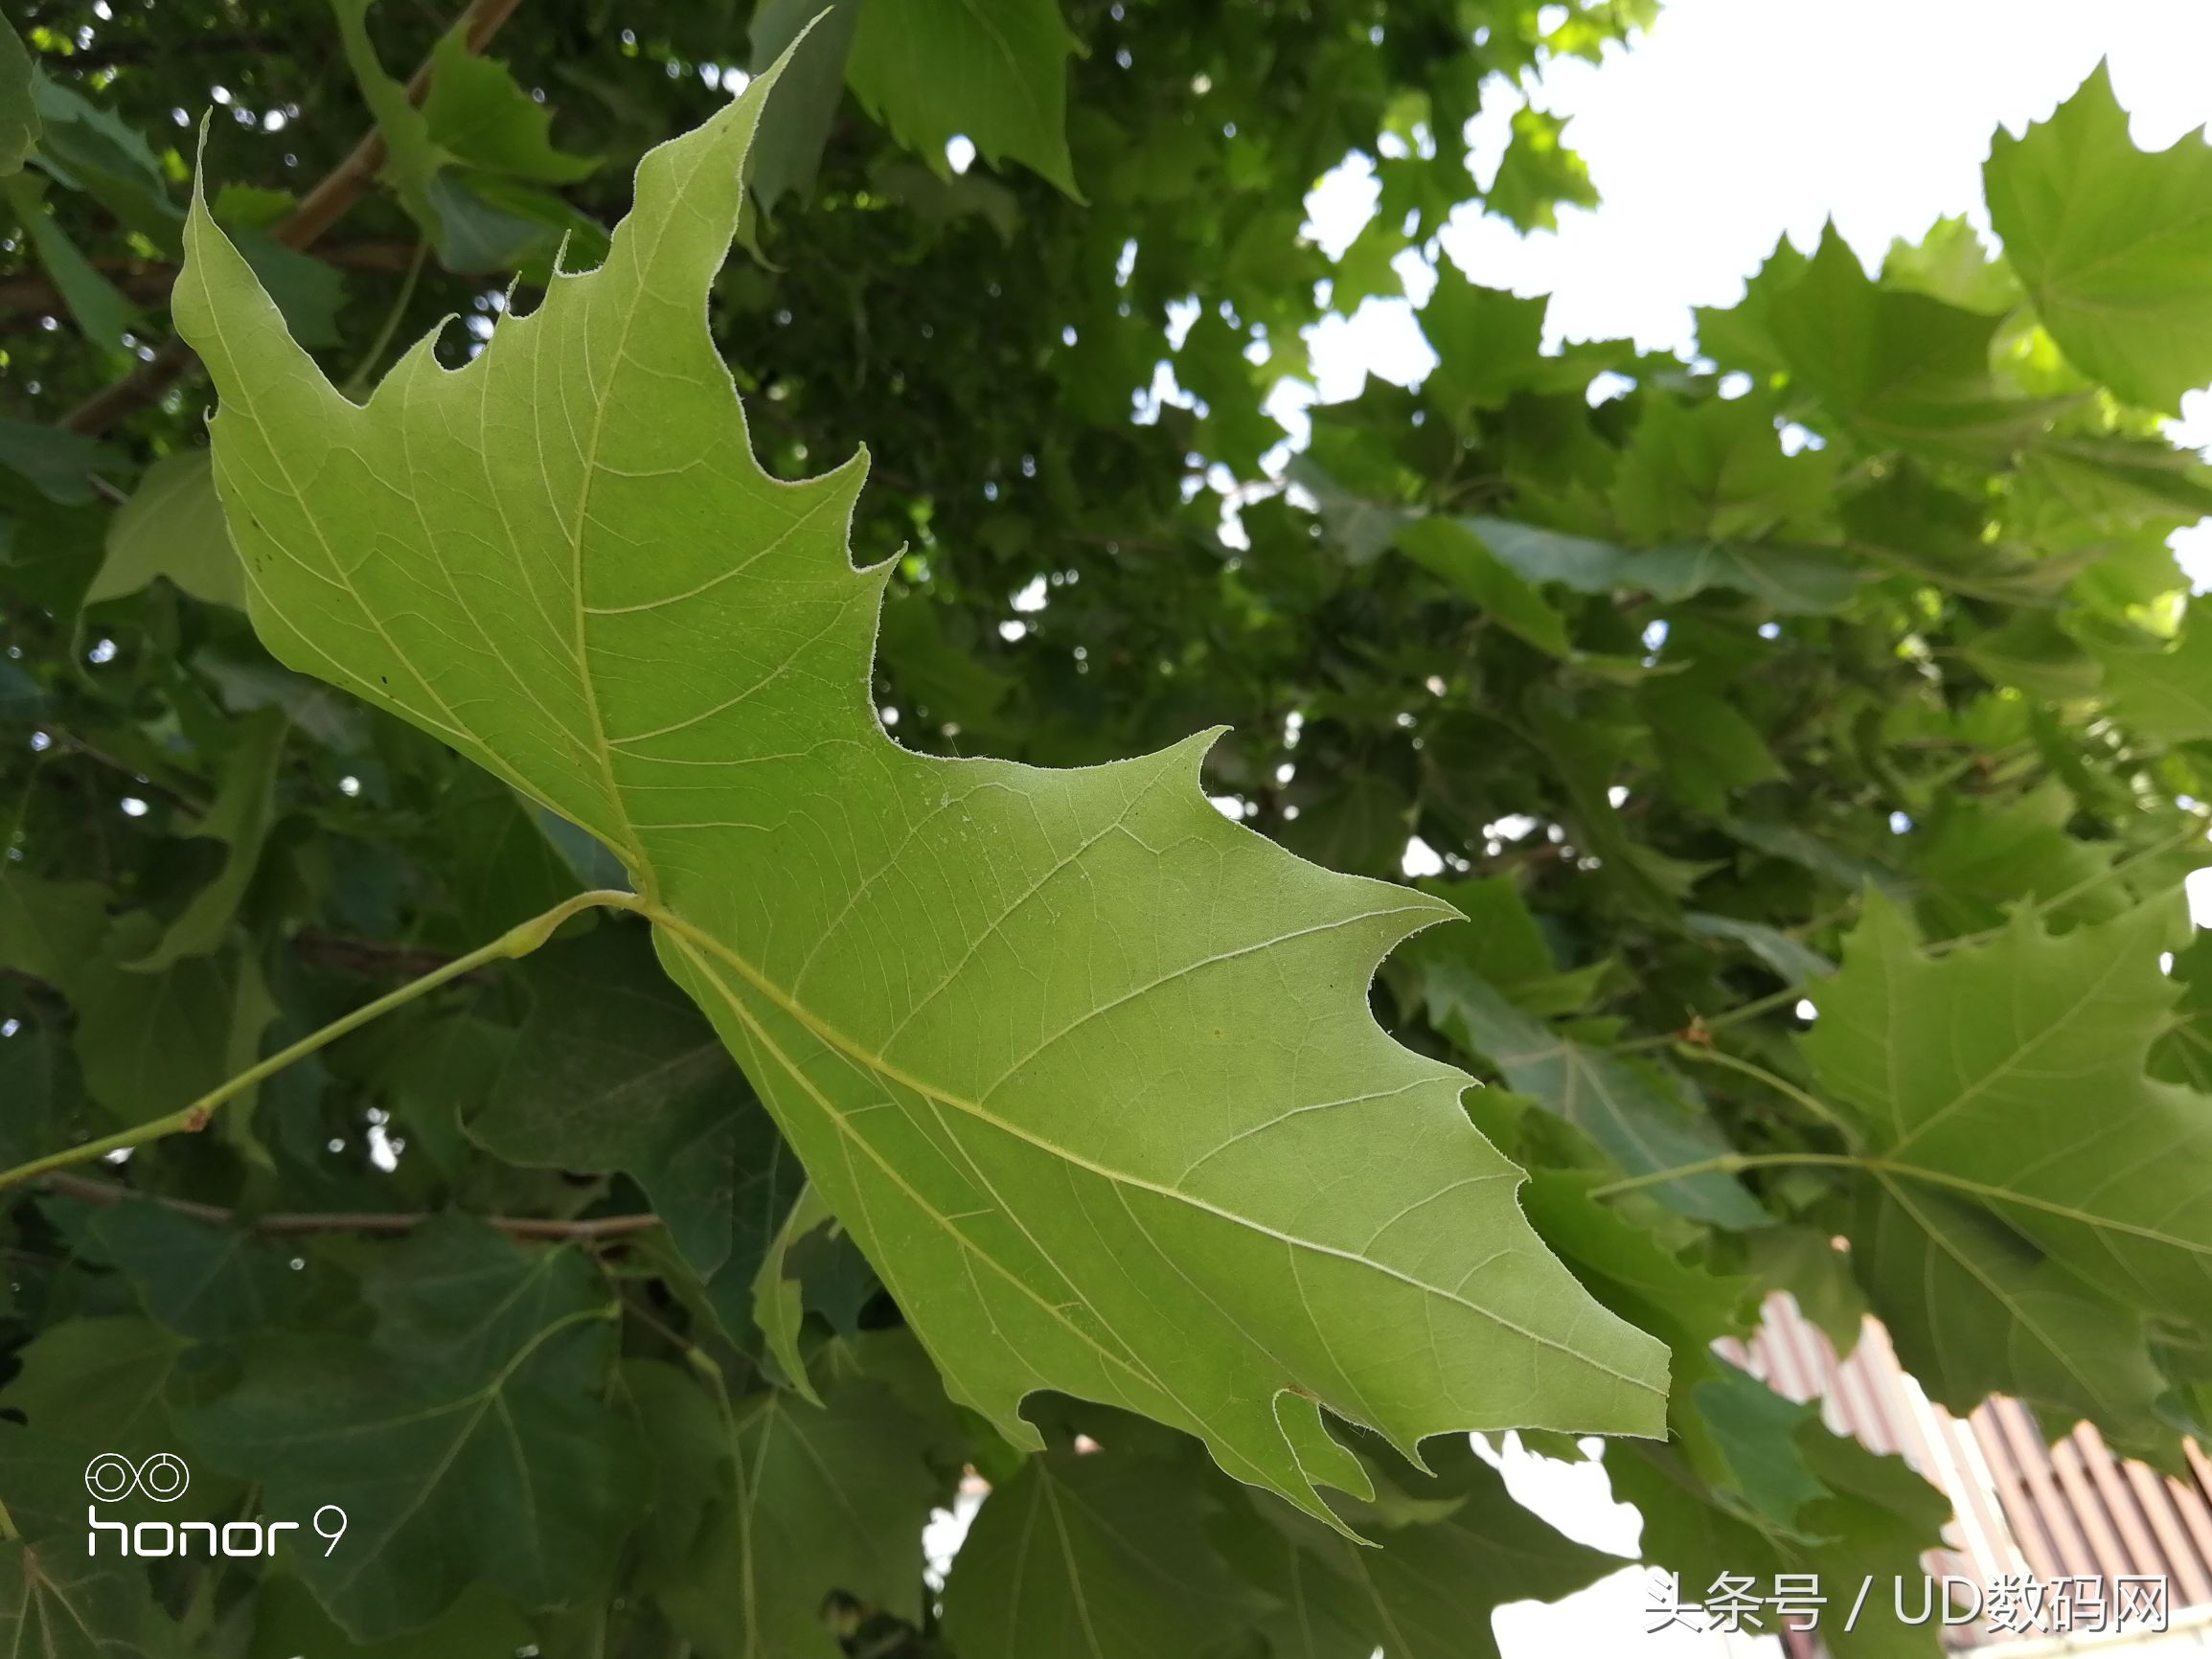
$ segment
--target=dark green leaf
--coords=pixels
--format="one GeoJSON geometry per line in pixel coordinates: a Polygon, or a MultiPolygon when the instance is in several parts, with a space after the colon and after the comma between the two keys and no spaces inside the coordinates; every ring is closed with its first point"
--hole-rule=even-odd
{"type": "Polygon", "coordinates": [[[974,1519],[946,1590],[946,1630],[964,1659],[1150,1659],[1168,1652],[1205,1653],[1230,1637],[1265,1603],[1227,1571],[1207,1533],[1216,1505],[1190,1466],[1108,1449],[1098,1453],[1053,1452],[1030,1459],[1015,1481],[993,1491],[974,1519]]]}
{"type": "Polygon", "coordinates": [[[812,190],[831,125],[842,99],[847,66],[864,0],[834,0],[826,7],[813,0],[767,0],[756,10],[751,28],[751,74],[763,74],[781,57],[802,30],[810,30],[805,42],[783,71],[777,96],[764,112],[751,164],[751,186],[764,211],[771,211],[786,191],[807,196],[812,190]]]}
{"type": "Polygon", "coordinates": [[[244,573],[230,541],[214,487],[206,451],[196,449],[162,458],[148,468],[129,501],[113,516],[107,535],[105,558],[85,596],[89,603],[141,591],[155,577],[164,577],[196,599],[242,609],[245,603],[244,573]]]}
{"type": "Polygon", "coordinates": [[[1074,45],[1053,0],[873,0],[861,6],[846,73],[856,96],[897,137],[941,174],[950,170],[944,154],[948,139],[965,134],[986,161],[1017,160],[1073,196],[1078,193],[1065,136],[1065,60],[1074,45]]]}
{"type": "Polygon", "coordinates": [[[839,1659],[828,1616],[836,1597],[917,1625],[922,1616],[922,1525],[944,1492],[940,1477],[924,1463],[922,1428],[885,1390],[861,1380],[829,1390],[825,1409],[778,1391],[737,1401],[719,1444],[693,1444],[690,1456],[719,1462],[729,1483],[695,1557],[688,1581],[664,1598],[678,1627],[708,1659],[839,1659]]]}
{"type": "Polygon", "coordinates": [[[186,1438],[209,1463],[261,1483],[272,1512],[305,1517],[328,1503],[347,1511],[347,1535],[325,1556],[303,1550],[291,1564],[335,1621],[357,1641],[381,1640],[438,1620],[471,1582],[485,1583],[531,1610],[581,1604],[608,1595],[622,1544],[650,1500],[637,1427],[618,1400],[592,1398],[613,1358],[604,1292],[573,1248],[530,1249],[456,1222],[449,1229],[421,1229],[367,1287],[378,1314],[375,1340],[310,1340],[277,1331],[247,1345],[239,1384],[211,1403],[179,1414],[186,1438]]]}
{"type": "Polygon", "coordinates": [[[805,1175],[713,1029],[660,967],[643,929],[608,923],[537,953],[527,966],[533,1009],[490,1101],[464,1120],[471,1138],[515,1164],[602,1173],[621,1170],[637,1180],[695,1272],[727,1287],[730,1307],[741,1309],[776,1229],[805,1175]]]}
{"type": "MultiPolygon", "coordinates": [[[[1709,1159],[1727,1148],[1717,1125],[1696,1114],[1667,1075],[1650,1063],[1615,1056],[1555,1033],[1516,1008],[1489,985],[1455,963],[1430,963],[1425,986],[1429,1021],[1471,1052],[1493,1060],[1511,1087],[1536,1099],[1584,1131],[1626,1170],[1646,1174],[1709,1159]]],[[[1707,1173],[1657,1184],[1652,1193],[1684,1214],[1734,1227],[1760,1226],[1767,1217],[1758,1203],[1732,1176],[1707,1173]]]]}

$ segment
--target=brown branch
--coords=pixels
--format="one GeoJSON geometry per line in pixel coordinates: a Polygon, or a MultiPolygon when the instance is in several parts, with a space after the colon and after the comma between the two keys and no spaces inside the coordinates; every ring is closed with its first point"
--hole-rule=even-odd
{"type": "MultiPolygon", "coordinates": [[[[46,1190],[95,1204],[113,1205],[140,1197],[196,1220],[215,1225],[238,1224],[266,1236],[280,1236],[332,1232],[406,1233],[434,1218],[431,1213],[286,1213],[241,1218],[236,1211],[164,1195],[143,1193],[112,1183],[57,1172],[43,1178],[46,1190]]],[[[657,1215],[639,1214],[569,1220],[491,1216],[476,1218],[514,1238],[559,1240],[600,1240],[652,1230],[663,1225],[657,1215]]]]}
{"type": "MultiPolygon", "coordinates": [[[[314,187],[275,233],[276,239],[296,249],[305,249],[352,208],[383,165],[388,151],[381,132],[372,127],[341,164],[314,187]]],[[[467,52],[478,55],[516,8],[520,0],[472,0],[464,19],[464,42],[467,52]]],[[[420,103],[427,94],[431,77],[431,60],[425,57],[405,86],[409,102],[420,103]]]]}
{"type": "MultiPolygon", "coordinates": [[[[134,304],[166,306],[179,267],[169,261],[129,258],[99,258],[90,262],[134,304]]],[[[315,250],[313,257],[343,271],[404,271],[412,261],[415,244],[405,241],[372,241],[315,250]]],[[[58,314],[65,303],[56,284],[46,275],[32,273],[0,280],[0,311],[58,314]]]]}
{"type": "MultiPolygon", "coordinates": [[[[452,953],[423,946],[356,939],[311,926],[300,929],[291,939],[295,954],[308,966],[366,977],[420,978],[452,961],[452,953]]],[[[465,974],[455,983],[467,983],[484,976],[465,974]]]]}
{"type": "MultiPolygon", "coordinates": [[[[380,131],[373,127],[336,167],[315,185],[273,233],[278,241],[303,252],[354,205],[385,163],[388,151],[380,131]]],[[[90,436],[101,436],[139,410],[157,402],[198,360],[180,338],[171,338],[150,358],[77,407],[60,422],[65,429],[90,436]]],[[[479,52],[518,6],[520,0],[471,0],[462,19],[465,45],[471,54],[479,52]]],[[[428,89],[432,64],[426,57],[406,85],[409,102],[420,103],[428,89]]]]}

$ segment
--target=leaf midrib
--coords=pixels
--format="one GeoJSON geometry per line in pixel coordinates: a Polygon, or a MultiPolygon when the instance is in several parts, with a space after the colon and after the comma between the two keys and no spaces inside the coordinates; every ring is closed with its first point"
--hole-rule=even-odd
{"type": "MultiPolygon", "coordinates": [[[[1397,1280],[1411,1288],[1451,1302],[1543,1348],[1557,1350],[1635,1388],[1663,1395],[1663,1390],[1522,1327],[1462,1295],[1350,1250],[1292,1236],[1174,1187],[1114,1168],[1057,1145],[970,1101],[922,1079],[881,1056],[874,1054],[816,1015],[732,948],[656,905],[646,913],[696,947],[705,949],[822,1042],[888,1081],[937,1102],[1113,1184],[1141,1191],[1186,1205],[1294,1248],[1345,1261],[1397,1280]]],[[[1412,910],[1427,915],[1427,908],[1410,906],[1399,910],[1364,913],[1302,932],[1322,932],[1412,910]]],[[[724,991],[729,1006],[759,1040],[770,1041],[750,1009],[724,991]]],[[[1086,1019],[1157,988],[1148,986],[1087,1012],[1086,1019]]],[[[769,1043],[782,1064],[796,1077],[799,1071],[769,1043]]],[[[1511,1171],[1500,1171],[1491,1179],[1511,1179],[1511,1171]]],[[[1177,971],[1188,973],[1220,958],[1177,971]]]]}

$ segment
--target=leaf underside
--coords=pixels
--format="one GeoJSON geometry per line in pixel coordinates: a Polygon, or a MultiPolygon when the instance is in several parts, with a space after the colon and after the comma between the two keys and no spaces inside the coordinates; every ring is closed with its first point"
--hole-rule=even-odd
{"type": "Polygon", "coordinates": [[[634,209],[599,271],[557,277],[534,314],[507,317],[475,359],[448,373],[423,339],[359,407],[328,384],[202,204],[195,203],[175,315],[220,390],[213,460],[259,631],[277,656],[411,720],[613,848],[653,920],[661,962],[708,1013],[960,1398],[1023,1446],[1039,1443],[1020,1402],[1046,1388],[1131,1408],[1202,1437],[1226,1470],[1324,1515],[1314,1480],[1361,1489],[1364,1476],[1323,1427],[1322,1405],[1410,1450],[1431,1433],[1516,1425],[1653,1434],[1663,1414],[1664,1351],[1588,1299],[1527,1227],[1514,1196],[1521,1174],[1472,1129],[1459,1103],[1466,1077],[1390,1041],[1365,1002],[1379,958],[1448,909],[1402,887],[1322,872],[1213,812],[1197,784],[1205,734],[1152,756],[1073,772],[910,754],[882,732],[867,693],[886,567],[854,570],[844,542],[866,463],[789,485],[762,470],[702,313],[738,219],[744,157],[771,75],[735,103],[641,164],[634,209]]]}

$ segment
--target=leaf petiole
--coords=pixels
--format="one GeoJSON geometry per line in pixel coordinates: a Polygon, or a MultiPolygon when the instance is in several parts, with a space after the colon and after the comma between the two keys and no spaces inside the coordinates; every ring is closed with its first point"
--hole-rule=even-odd
{"type": "Polygon", "coordinates": [[[0,1171],[0,1190],[14,1186],[54,1170],[87,1162],[177,1133],[195,1132],[205,1126],[217,1109],[267,1078],[343,1036],[467,973],[494,962],[521,958],[542,946],[559,925],[586,909],[604,907],[643,912],[647,901],[635,894],[612,889],[582,893],[521,923],[487,944],[455,959],[333,1021],[234,1077],[178,1110],[133,1127],[0,1171]]]}
{"type": "Polygon", "coordinates": [[[1734,1173],[1756,1168],[1796,1166],[1872,1167],[1875,1161],[1856,1154],[1789,1152],[1754,1154],[1732,1153],[1635,1176],[1591,1188],[1586,1195],[1594,1199],[1606,1199],[1634,1191],[1706,1173],[1734,1173]]]}
{"type": "Polygon", "coordinates": [[[1754,1079],[1800,1105],[1823,1124],[1834,1129],[1849,1144],[1857,1145],[1858,1136],[1852,1125],[1815,1096],[1768,1069],[1716,1048],[1691,1043],[1677,1043],[1674,1052],[1682,1059],[1731,1070],[1754,1079]]]}
{"type": "MultiPolygon", "coordinates": [[[[1696,1015],[1699,1028],[1706,1032],[1717,1031],[1761,1015],[1802,999],[1806,993],[1797,983],[1793,982],[1777,990],[1709,1016],[1696,1015]]],[[[1630,1053],[1672,1046],[1683,1040],[1681,1032],[1669,1033],[1629,1039],[1608,1045],[1614,1053],[1630,1053]]]]}

